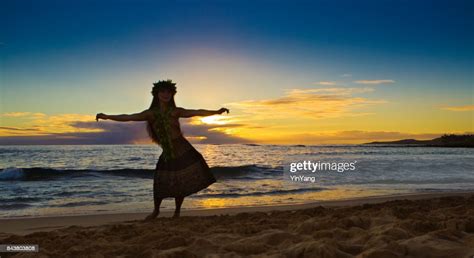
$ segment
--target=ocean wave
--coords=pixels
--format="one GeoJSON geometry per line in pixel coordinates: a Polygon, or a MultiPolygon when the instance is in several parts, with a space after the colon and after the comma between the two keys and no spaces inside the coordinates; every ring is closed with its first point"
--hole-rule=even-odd
{"type": "Polygon", "coordinates": [[[45,198],[35,197],[31,197],[15,196],[17,197],[9,198],[1,198],[0,200],[0,204],[8,203],[25,202],[35,202],[43,200],[45,198]]]}
{"type": "Polygon", "coordinates": [[[273,195],[290,194],[294,194],[308,192],[317,192],[327,190],[327,188],[313,187],[315,188],[310,188],[288,189],[287,190],[283,189],[266,191],[250,192],[232,193],[210,194],[200,194],[193,197],[195,198],[232,198],[243,197],[254,196],[273,195]]]}
{"type": "Polygon", "coordinates": [[[74,207],[83,206],[98,205],[102,205],[109,204],[109,202],[105,201],[84,201],[80,202],[74,202],[59,204],[50,204],[49,207],[74,207]]]}
{"type": "Polygon", "coordinates": [[[256,179],[261,178],[267,176],[274,176],[279,173],[283,173],[283,167],[275,167],[255,165],[249,165],[225,167],[217,166],[210,169],[217,179],[235,178],[244,179],[256,179]]]}
{"type": "Polygon", "coordinates": [[[13,203],[9,204],[0,204],[0,210],[12,210],[23,209],[31,207],[32,205],[24,203],[13,203]]]}
{"type": "MultiPolygon", "coordinates": [[[[116,176],[139,178],[149,179],[153,179],[154,169],[120,169],[106,170],[80,169],[59,169],[35,167],[31,168],[24,168],[8,167],[10,168],[5,168],[0,171],[0,181],[15,181],[56,180],[60,180],[65,178],[78,177],[116,176]]],[[[277,173],[282,173],[282,168],[276,167],[277,168],[253,165],[242,165],[244,166],[218,167],[212,167],[211,171],[217,179],[224,179],[237,178],[246,179],[259,178],[277,173]]]]}

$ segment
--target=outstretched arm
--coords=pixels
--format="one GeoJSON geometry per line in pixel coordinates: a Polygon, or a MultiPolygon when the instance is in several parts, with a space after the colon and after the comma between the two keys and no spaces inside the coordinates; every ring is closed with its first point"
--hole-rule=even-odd
{"type": "Polygon", "coordinates": [[[211,110],[199,109],[195,110],[191,109],[178,108],[178,116],[181,117],[188,118],[186,117],[201,116],[209,116],[219,114],[223,114],[221,113],[225,112],[229,113],[229,110],[226,108],[222,108],[218,110],[211,110]]]}
{"type": "Polygon", "coordinates": [[[97,114],[96,117],[96,122],[100,119],[118,121],[124,122],[129,121],[147,121],[149,117],[149,110],[145,110],[139,113],[130,114],[112,115],[108,115],[101,113],[97,114]]]}

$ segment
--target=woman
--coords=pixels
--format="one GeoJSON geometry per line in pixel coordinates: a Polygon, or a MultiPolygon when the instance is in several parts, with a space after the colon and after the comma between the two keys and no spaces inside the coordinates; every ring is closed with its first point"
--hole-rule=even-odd
{"type": "Polygon", "coordinates": [[[174,197],[176,208],[173,217],[179,217],[181,206],[185,197],[206,188],[215,182],[216,180],[203,157],[184,137],[180,129],[179,117],[187,118],[195,116],[208,116],[230,111],[226,108],[222,108],[218,110],[205,110],[201,109],[195,110],[176,107],[174,99],[176,92],[176,84],[170,80],[155,82],[152,91],[153,99],[150,108],[140,113],[133,114],[113,115],[108,115],[101,113],[97,114],[96,120],[103,119],[107,119],[117,121],[147,121],[147,131],[153,141],[161,146],[163,151],[158,160],[154,174],[154,211],[144,220],[152,220],[158,216],[161,203],[163,198],[170,197],[174,197]]]}

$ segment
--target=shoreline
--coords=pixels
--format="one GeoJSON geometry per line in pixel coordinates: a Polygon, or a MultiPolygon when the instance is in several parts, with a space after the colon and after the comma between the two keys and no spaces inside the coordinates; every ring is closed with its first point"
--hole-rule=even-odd
{"type": "MultiPolygon", "coordinates": [[[[346,199],[311,202],[296,204],[258,206],[247,206],[239,207],[181,210],[181,217],[195,217],[223,215],[235,215],[241,213],[248,213],[278,211],[293,211],[318,207],[320,206],[329,208],[358,206],[365,204],[375,204],[398,200],[418,200],[452,196],[467,196],[474,195],[474,191],[455,191],[453,192],[441,191],[435,192],[426,192],[395,194],[366,197],[359,197],[346,199]]],[[[11,234],[22,235],[26,235],[36,232],[57,230],[73,226],[84,227],[90,227],[120,223],[133,223],[142,221],[149,213],[139,212],[135,213],[113,213],[51,216],[25,217],[0,218],[0,237],[11,234]]],[[[170,218],[174,212],[170,210],[165,211],[161,211],[158,218],[170,218]]]]}

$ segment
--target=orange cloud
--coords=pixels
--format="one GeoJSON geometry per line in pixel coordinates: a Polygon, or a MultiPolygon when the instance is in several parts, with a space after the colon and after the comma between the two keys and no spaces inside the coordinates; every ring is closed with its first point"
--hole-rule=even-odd
{"type": "Polygon", "coordinates": [[[320,82],[316,82],[313,84],[328,86],[336,85],[336,82],[334,81],[318,81],[320,82]]]}
{"type": "MultiPolygon", "coordinates": [[[[70,114],[60,114],[56,115],[47,116],[22,123],[21,126],[0,126],[0,145],[21,144],[148,144],[154,144],[147,133],[145,122],[125,122],[105,121],[95,122],[95,116],[90,115],[70,114]]],[[[216,120],[210,120],[207,122],[218,122],[217,124],[207,123],[191,124],[187,118],[181,124],[181,128],[185,136],[192,142],[205,143],[244,143],[248,140],[233,135],[227,134],[225,129],[230,127],[235,128],[239,127],[239,124],[231,123],[221,123],[216,120]]],[[[15,115],[16,119],[28,114],[15,115]]]]}
{"type": "Polygon", "coordinates": [[[462,106],[449,106],[441,107],[441,109],[451,111],[473,111],[474,109],[474,105],[466,105],[462,106]]]}
{"type": "Polygon", "coordinates": [[[9,127],[1,126],[0,129],[0,136],[11,136],[30,135],[41,135],[43,134],[40,129],[36,128],[27,128],[9,127]]]}
{"type": "Polygon", "coordinates": [[[42,113],[24,112],[10,112],[6,113],[0,114],[1,117],[20,117],[31,118],[33,119],[46,116],[47,115],[42,113]]]}
{"type": "Polygon", "coordinates": [[[10,113],[4,113],[0,115],[3,117],[14,118],[17,120],[9,121],[2,121],[2,125],[6,125],[1,127],[0,128],[0,136],[9,136],[28,135],[30,136],[62,133],[99,132],[104,130],[98,129],[91,129],[77,128],[71,124],[80,121],[94,121],[95,116],[90,115],[72,114],[47,115],[42,113],[22,112],[12,112],[10,113]],[[24,121],[25,118],[28,121],[24,121]]]}
{"type": "Polygon", "coordinates": [[[240,109],[243,113],[247,114],[246,119],[252,120],[269,119],[286,119],[290,118],[295,119],[307,118],[311,119],[332,118],[347,116],[357,116],[371,114],[353,111],[358,108],[387,102],[383,100],[374,100],[352,96],[356,94],[374,91],[372,88],[321,88],[319,89],[293,89],[287,90],[285,96],[273,99],[257,100],[250,100],[225,104],[240,109]]]}

